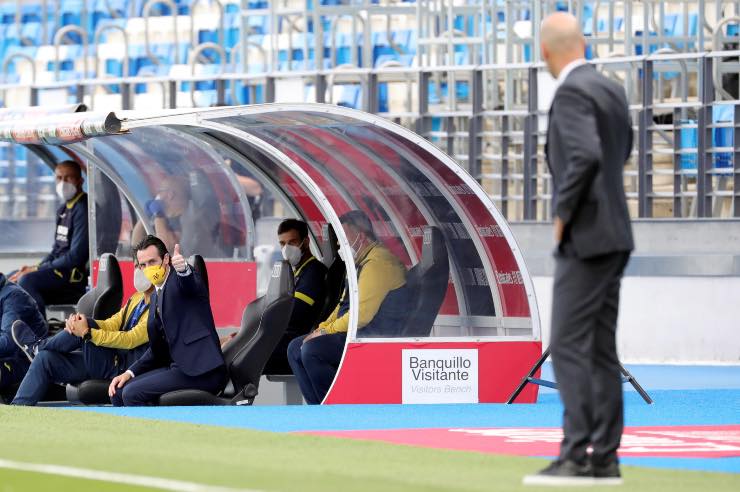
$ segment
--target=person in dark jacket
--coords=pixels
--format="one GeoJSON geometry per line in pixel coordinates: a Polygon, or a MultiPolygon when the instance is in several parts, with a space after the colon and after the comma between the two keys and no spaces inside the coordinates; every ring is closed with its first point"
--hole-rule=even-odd
{"type": "Polygon", "coordinates": [[[113,379],[109,387],[109,395],[113,404],[117,406],[137,406],[157,404],[160,396],[168,392],[185,389],[193,389],[214,393],[220,392],[226,384],[228,376],[213,317],[207,289],[199,275],[190,268],[176,243],[171,260],[165,244],[155,236],[147,236],[136,248],[137,268],[142,270],[155,287],[147,320],[147,331],[150,345],[146,352],[122,374],[113,379]]]}
{"type": "Polygon", "coordinates": [[[47,326],[39,311],[33,298],[21,288],[7,279],[4,274],[0,273],[0,392],[13,386],[22,380],[29,366],[29,362],[14,342],[12,336],[12,325],[19,320],[25,323],[33,333],[35,337],[43,337],[47,332],[47,326]]]}
{"type": "Polygon", "coordinates": [[[578,21],[573,15],[560,12],[549,16],[542,23],[541,33],[543,58],[558,83],[550,112],[545,153],[553,182],[554,233],[556,244],[550,346],[554,373],[563,407],[563,436],[558,459],[536,474],[525,477],[524,482],[531,485],[615,485],[622,482],[617,453],[623,429],[622,380],[616,346],[616,334],[621,278],[633,247],[633,239],[623,183],[623,170],[632,150],[633,132],[624,88],[600,73],[584,59],[585,43],[578,21]]]}
{"type": "Polygon", "coordinates": [[[149,303],[154,287],[138,268],[134,276],[134,285],[137,291],[129,299],[121,310],[106,320],[93,320],[80,313],[72,314],[66,322],[65,329],[52,337],[36,342],[35,334],[27,324],[17,320],[12,326],[13,338],[31,364],[11,404],[17,405],[35,405],[45,394],[50,384],[55,383],[77,384],[89,379],[111,379],[121,373],[143,354],[148,347],[147,322],[149,303]]]}
{"type": "MultiPolygon", "coordinates": [[[[345,255],[347,261],[354,260],[358,275],[358,306],[357,337],[397,336],[405,322],[408,309],[409,293],[406,283],[406,269],[403,263],[378,240],[368,216],[359,210],[354,210],[344,214],[339,218],[351,248],[351,255],[345,255]]],[[[293,339],[288,346],[288,361],[296,377],[307,404],[319,404],[325,397],[332,383],[340,364],[349,328],[349,307],[350,297],[347,281],[345,289],[339,302],[327,319],[322,321],[315,330],[306,335],[293,339]]]]}
{"type": "Polygon", "coordinates": [[[326,279],[327,269],[325,265],[313,256],[309,247],[308,226],[304,221],[293,219],[286,219],[277,227],[278,239],[284,259],[290,263],[294,272],[295,288],[293,309],[288,327],[266,365],[264,370],[265,374],[292,374],[287,358],[287,347],[292,339],[310,332],[320,320],[318,318],[324,306],[326,293],[326,279]]]}
{"type": "Polygon", "coordinates": [[[16,282],[34,298],[41,313],[45,314],[46,304],[75,304],[85,292],[87,285],[89,253],[88,237],[87,194],[83,192],[83,179],[80,165],[74,161],[63,161],[55,167],[56,191],[62,203],[57,212],[56,218],[55,239],[51,252],[37,265],[26,265],[9,275],[9,280],[16,282]]]}

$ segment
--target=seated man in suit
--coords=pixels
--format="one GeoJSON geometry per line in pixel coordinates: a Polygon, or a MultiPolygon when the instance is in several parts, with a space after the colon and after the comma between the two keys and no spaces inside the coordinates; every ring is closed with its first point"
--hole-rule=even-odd
{"type": "Polygon", "coordinates": [[[12,336],[12,325],[20,320],[27,325],[35,338],[43,337],[47,331],[47,326],[33,298],[19,286],[9,281],[4,274],[0,273],[0,391],[5,390],[21,381],[28,368],[29,364],[23,354],[14,343],[12,336]]]}
{"type": "Polygon", "coordinates": [[[122,374],[113,379],[109,387],[109,393],[112,403],[117,406],[136,406],[157,404],[161,395],[172,391],[184,389],[196,389],[217,394],[225,386],[228,376],[215,327],[207,290],[198,274],[192,270],[180,253],[179,244],[175,245],[171,260],[165,244],[155,236],[147,236],[135,249],[137,268],[142,270],[155,287],[147,322],[147,328],[150,348],[122,374]]]}
{"type": "Polygon", "coordinates": [[[138,268],[134,275],[134,285],[137,291],[120,311],[107,320],[93,320],[80,313],[72,314],[66,322],[65,329],[52,337],[39,341],[26,323],[18,321],[13,326],[13,339],[31,363],[30,367],[18,390],[12,403],[16,405],[35,405],[43,397],[51,383],[63,383],[76,384],[89,379],[111,379],[122,372],[141,356],[148,347],[147,322],[149,303],[154,286],[138,268]]]}
{"type": "MultiPolygon", "coordinates": [[[[355,210],[341,216],[340,221],[351,247],[351,255],[357,268],[359,305],[358,336],[370,337],[387,335],[392,336],[400,331],[406,318],[409,296],[406,286],[406,269],[399,259],[377,240],[369,218],[361,211],[355,210]]],[[[324,398],[330,387],[341,360],[349,324],[349,293],[347,285],[340,301],[327,319],[319,324],[317,329],[290,342],[288,349],[288,361],[297,379],[305,400],[310,404],[319,404],[324,398]]]]}

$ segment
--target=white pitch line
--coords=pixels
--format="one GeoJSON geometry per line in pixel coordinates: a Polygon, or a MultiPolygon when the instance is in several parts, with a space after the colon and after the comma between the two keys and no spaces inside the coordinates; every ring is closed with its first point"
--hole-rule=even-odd
{"type": "Polygon", "coordinates": [[[102,471],[57,465],[28,463],[0,459],[0,468],[71,477],[85,479],[140,486],[179,492],[263,492],[255,489],[239,489],[215,486],[184,481],[154,477],[102,471]]]}

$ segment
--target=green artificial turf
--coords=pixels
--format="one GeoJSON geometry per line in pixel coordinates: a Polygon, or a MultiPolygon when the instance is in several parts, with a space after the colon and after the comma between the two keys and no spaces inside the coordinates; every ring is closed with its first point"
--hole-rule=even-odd
{"type": "Polygon", "coordinates": [[[95,480],[87,480],[37,473],[15,471],[0,469],[0,491],[4,492],[25,491],[64,491],[87,492],[135,492],[153,490],[146,488],[122,484],[105,483],[95,480]]]}
{"type": "MultiPolygon", "coordinates": [[[[20,462],[52,464],[187,481],[210,485],[264,490],[347,491],[428,491],[441,490],[486,491],[538,490],[520,485],[522,476],[540,469],[547,462],[537,459],[422,448],[339,438],[266,432],[132,418],[53,408],[31,408],[0,406],[0,458],[20,462]]],[[[624,467],[625,491],[740,491],[740,475],[624,467]]],[[[0,490],[48,490],[49,476],[0,470],[0,490]]],[[[52,477],[56,482],[88,488],[94,481],[52,477]]],[[[93,485],[94,490],[118,490],[114,486],[97,488],[93,485]]],[[[73,489],[66,486],[55,490],[73,489]]]]}

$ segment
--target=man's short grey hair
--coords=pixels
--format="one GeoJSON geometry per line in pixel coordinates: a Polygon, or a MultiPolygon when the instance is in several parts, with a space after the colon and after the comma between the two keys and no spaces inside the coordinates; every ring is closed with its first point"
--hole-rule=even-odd
{"type": "Polygon", "coordinates": [[[365,213],[360,210],[353,210],[342,215],[338,218],[342,224],[349,224],[363,233],[372,239],[376,238],[371,221],[365,213]]]}

